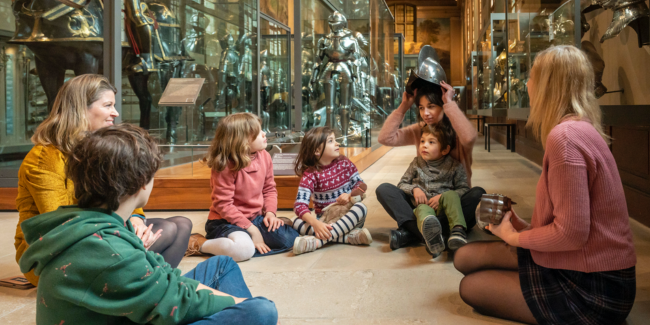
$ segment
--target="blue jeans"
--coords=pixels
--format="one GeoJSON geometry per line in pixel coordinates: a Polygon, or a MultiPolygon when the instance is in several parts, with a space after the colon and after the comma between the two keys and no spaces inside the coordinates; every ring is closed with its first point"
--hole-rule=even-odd
{"type": "Polygon", "coordinates": [[[199,264],[192,270],[183,276],[194,279],[207,286],[220,291],[239,298],[249,298],[243,302],[226,308],[219,312],[190,324],[195,325],[230,324],[276,325],[278,320],[278,314],[274,303],[262,297],[253,298],[244,280],[241,272],[237,264],[230,257],[224,256],[214,256],[199,264]]]}
{"type": "MultiPolygon", "coordinates": [[[[260,215],[255,218],[251,223],[259,229],[265,244],[272,250],[265,254],[261,254],[256,249],[253,257],[268,256],[288,251],[292,249],[295,239],[299,236],[298,232],[291,227],[284,225],[272,232],[268,232],[268,228],[263,224],[264,216],[260,215]]],[[[217,220],[208,220],[205,225],[206,235],[207,239],[226,237],[231,233],[237,231],[241,231],[250,235],[246,230],[230,223],[223,219],[219,219],[217,220]]]]}

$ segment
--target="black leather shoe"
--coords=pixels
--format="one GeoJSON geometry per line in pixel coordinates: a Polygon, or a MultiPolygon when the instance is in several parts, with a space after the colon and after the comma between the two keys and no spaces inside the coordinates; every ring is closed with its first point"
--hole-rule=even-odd
{"type": "Polygon", "coordinates": [[[412,234],[408,230],[402,229],[396,229],[390,231],[389,243],[391,250],[394,250],[416,244],[420,242],[419,238],[412,234]]]}

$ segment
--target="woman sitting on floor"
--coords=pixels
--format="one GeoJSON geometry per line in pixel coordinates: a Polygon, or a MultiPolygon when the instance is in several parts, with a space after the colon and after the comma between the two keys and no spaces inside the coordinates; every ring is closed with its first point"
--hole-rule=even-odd
{"type": "Polygon", "coordinates": [[[460,295],[465,302],[483,314],[533,324],[620,324],[624,322],[634,303],[636,288],[635,268],[636,260],[624,191],[615,160],[608,146],[608,137],[603,131],[600,108],[594,94],[594,73],[592,67],[584,53],[572,46],[556,46],[539,53],[535,60],[528,84],[528,90],[531,100],[531,112],[528,124],[540,139],[545,149],[542,173],[537,186],[535,207],[531,225],[520,219],[514,211],[507,213],[500,225],[489,225],[487,229],[506,242],[476,242],[467,245],[457,251],[454,261],[456,268],[465,275],[460,285],[460,295]]]}
{"type": "MultiPolygon", "coordinates": [[[[104,127],[113,125],[118,114],[114,107],[116,90],[104,76],[87,74],[78,76],[65,83],[58,93],[49,116],[36,130],[31,140],[35,145],[23,160],[18,175],[18,195],[16,199],[16,205],[19,212],[19,220],[15,234],[16,261],[18,262],[28,246],[21,228],[23,222],[37,215],[56,210],[60,206],[76,204],[73,182],[65,175],[66,156],[77,142],[85,137],[88,133],[104,127]]],[[[143,210],[139,208],[134,211],[130,219],[138,235],[145,243],[149,242],[148,238],[161,231],[160,237],[149,249],[154,252],[160,253],[172,267],[177,267],[186,250],[192,226],[191,221],[184,217],[174,217],[166,219],[145,219],[143,210]]],[[[34,285],[38,285],[38,277],[31,272],[24,275],[34,285]]]]}

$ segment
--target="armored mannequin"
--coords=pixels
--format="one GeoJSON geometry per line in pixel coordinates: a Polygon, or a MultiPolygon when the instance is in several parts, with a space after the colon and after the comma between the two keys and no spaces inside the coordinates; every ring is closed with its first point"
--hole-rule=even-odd
{"type": "Polygon", "coordinates": [[[260,97],[262,112],[262,130],[267,133],[270,132],[269,128],[269,124],[270,116],[268,112],[269,110],[269,100],[272,81],[271,72],[270,68],[267,61],[268,59],[268,50],[263,50],[260,54],[260,65],[259,69],[260,83],[260,97]]]}
{"type": "Polygon", "coordinates": [[[284,99],[285,91],[286,79],[286,75],[284,71],[280,65],[278,65],[277,69],[273,69],[272,73],[273,73],[272,101],[270,110],[274,113],[274,125],[277,130],[283,130],[287,129],[288,122],[287,119],[287,113],[288,107],[287,103],[284,99]]]}
{"type": "Polygon", "coordinates": [[[206,28],[210,23],[210,19],[206,17],[201,11],[191,16],[190,24],[191,28],[187,29],[186,36],[184,40],[186,48],[190,51],[196,53],[205,54],[205,44],[206,28]]]}
{"type": "Polygon", "coordinates": [[[227,114],[231,114],[236,100],[238,96],[238,89],[237,85],[238,81],[240,65],[240,57],[235,48],[235,41],[233,36],[228,32],[220,41],[223,51],[220,59],[219,74],[219,81],[220,95],[218,108],[224,107],[227,114]]]}
{"type": "Polygon", "coordinates": [[[354,33],[347,27],[347,19],[337,11],[328,18],[330,33],[319,40],[317,47],[317,53],[311,81],[312,88],[316,81],[320,83],[326,97],[326,125],[340,131],[344,137],[342,144],[346,146],[349,123],[349,118],[354,82],[359,74],[359,67],[360,47],[354,33]],[[335,115],[340,116],[341,126],[337,126],[335,115]],[[327,64],[323,67],[323,62],[327,57],[327,64]]]}
{"type": "Polygon", "coordinates": [[[253,56],[251,50],[253,33],[245,33],[240,40],[240,52],[241,56],[239,72],[239,77],[244,86],[245,96],[245,102],[243,106],[246,112],[251,112],[253,104],[252,103],[253,90],[252,87],[253,82],[252,71],[253,56]]]}
{"type": "Polygon", "coordinates": [[[313,54],[311,51],[303,50],[302,53],[302,76],[301,80],[302,90],[302,128],[307,129],[312,128],[314,124],[314,120],[313,111],[310,102],[312,95],[309,88],[309,84],[312,76],[313,60],[313,54]]]}

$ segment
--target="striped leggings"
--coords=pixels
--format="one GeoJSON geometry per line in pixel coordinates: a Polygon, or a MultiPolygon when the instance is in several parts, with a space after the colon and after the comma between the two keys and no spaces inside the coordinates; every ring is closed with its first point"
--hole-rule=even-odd
{"type": "MultiPolygon", "coordinates": [[[[327,240],[321,240],[321,246],[328,242],[349,243],[348,239],[346,235],[355,228],[363,228],[367,214],[367,208],[363,203],[359,202],[352,206],[352,208],[340,219],[336,222],[332,224],[331,237],[327,240]]],[[[308,235],[314,235],[314,230],[309,224],[298,218],[293,222],[293,227],[301,236],[308,235]]]]}

